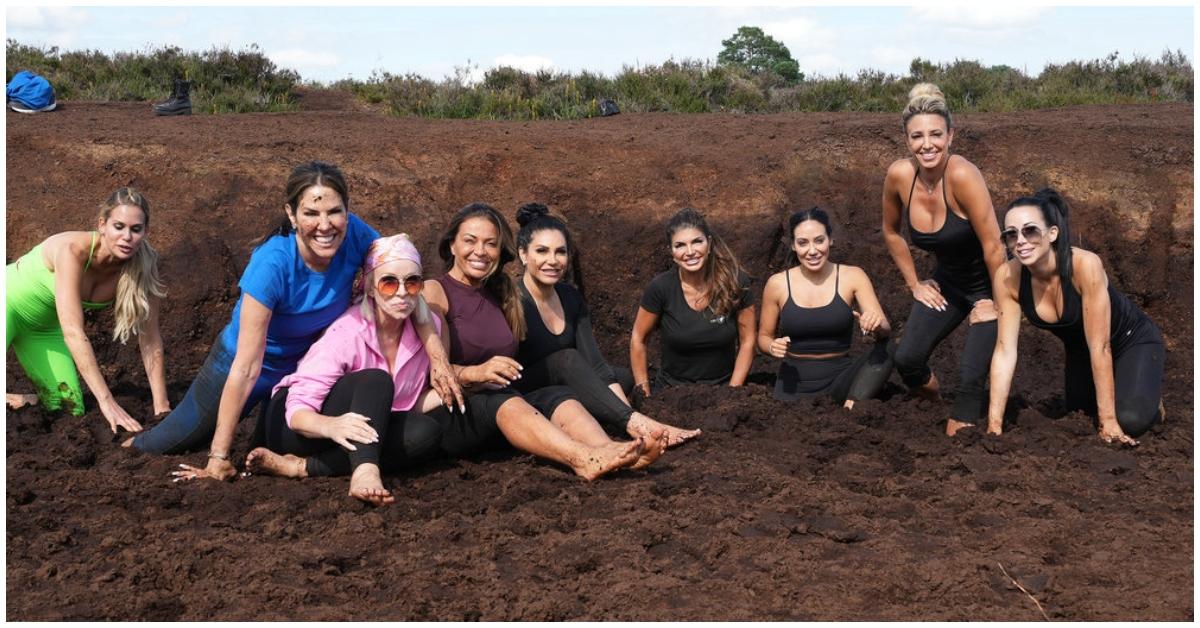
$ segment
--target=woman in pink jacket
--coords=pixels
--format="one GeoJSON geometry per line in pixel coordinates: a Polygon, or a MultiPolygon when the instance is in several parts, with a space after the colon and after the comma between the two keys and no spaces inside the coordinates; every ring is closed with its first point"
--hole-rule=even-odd
{"type": "MultiPolygon", "coordinates": [[[[420,294],[423,283],[420,255],[405,234],[376,239],[369,248],[356,291],[361,294],[309,350],[294,373],[282,379],[274,390],[258,435],[267,446],[254,449],[245,460],[248,472],[295,478],[351,475],[349,495],[374,504],[391,503],[395,498],[382,484],[380,466],[407,466],[433,455],[441,446],[448,418],[438,396],[428,385],[429,360],[411,317],[422,323],[432,318],[440,330],[440,321],[430,314],[420,294]]],[[[495,434],[448,434],[450,450],[470,448],[465,441],[486,440],[495,434]]]]}

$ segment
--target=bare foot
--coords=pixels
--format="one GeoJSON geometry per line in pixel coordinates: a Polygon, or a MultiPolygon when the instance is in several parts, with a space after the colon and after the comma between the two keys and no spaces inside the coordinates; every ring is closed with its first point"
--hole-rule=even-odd
{"type": "Polygon", "coordinates": [[[844,402],[843,407],[848,410],[852,410],[855,404],[855,400],[848,399],[844,402]]]}
{"type": "Polygon", "coordinates": [[[383,487],[379,467],[374,464],[364,463],[355,468],[350,481],[349,495],[365,502],[378,506],[394,502],[395,498],[392,493],[383,487]]]}
{"type": "Polygon", "coordinates": [[[687,430],[661,423],[639,412],[635,412],[631,417],[627,425],[627,433],[636,438],[641,437],[650,441],[654,432],[659,429],[665,430],[668,447],[674,447],[701,434],[701,429],[687,430]]]}
{"type": "Polygon", "coordinates": [[[909,389],[909,394],[915,397],[932,401],[940,401],[940,385],[936,376],[931,372],[929,380],[924,385],[909,389]]]}
{"type": "Polygon", "coordinates": [[[6,393],[6,402],[8,407],[15,410],[28,405],[34,405],[38,402],[38,398],[36,394],[10,394],[6,393]]]}
{"type": "Polygon", "coordinates": [[[638,461],[645,452],[646,446],[644,440],[639,437],[632,441],[622,442],[611,442],[605,445],[589,448],[580,463],[573,465],[573,470],[580,476],[589,481],[594,480],[603,475],[623,467],[631,465],[638,461]]]}
{"type": "Polygon", "coordinates": [[[952,419],[948,419],[946,427],[946,435],[952,437],[961,429],[966,428],[974,427],[974,424],[962,422],[952,419]]]}
{"type": "Polygon", "coordinates": [[[648,466],[664,454],[668,446],[668,438],[665,429],[659,428],[651,433],[649,437],[644,438],[645,450],[641,456],[632,464],[630,468],[635,469],[640,469],[648,466]]]}
{"type": "Polygon", "coordinates": [[[1159,412],[1159,419],[1160,423],[1165,423],[1167,416],[1163,400],[1160,397],[1159,412]]]}
{"type": "Polygon", "coordinates": [[[246,456],[245,465],[247,474],[260,474],[280,477],[297,478],[307,478],[306,459],[290,454],[280,455],[264,447],[257,447],[246,456]]]}

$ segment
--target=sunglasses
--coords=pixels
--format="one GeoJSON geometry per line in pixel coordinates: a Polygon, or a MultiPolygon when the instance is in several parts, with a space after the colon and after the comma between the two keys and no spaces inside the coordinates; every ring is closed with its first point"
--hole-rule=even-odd
{"type": "Polygon", "coordinates": [[[400,289],[401,285],[403,285],[405,293],[411,296],[415,296],[421,292],[423,285],[422,275],[416,274],[407,276],[402,279],[393,275],[385,275],[378,280],[377,285],[377,290],[381,297],[389,298],[396,294],[400,289]]]}
{"type": "Polygon", "coordinates": [[[1023,227],[1019,230],[1014,227],[1004,230],[1001,234],[1002,241],[1006,247],[1011,248],[1015,247],[1018,242],[1018,235],[1023,236],[1027,242],[1033,245],[1038,245],[1041,241],[1044,233],[1042,229],[1036,225],[1029,224],[1023,227]]]}

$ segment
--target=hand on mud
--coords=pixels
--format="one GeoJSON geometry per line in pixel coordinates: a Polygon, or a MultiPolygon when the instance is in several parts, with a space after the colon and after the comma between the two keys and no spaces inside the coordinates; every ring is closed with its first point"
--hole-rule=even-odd
{"type": "Polygon", "coordinates": [[[502,387],[508,386],[514,381],[520,378],[520,372],[523,368],[517,361],[505,356],[494,356],[483,364],[477,366],[480,383],[487,384],[492,384],[502,387]]]}
{"type": "Polygon", "coordinates": [[[132,432],[139,432],[143,430],[142,426],[127,413],[113,399],[109,399],[99,404],[102,415],[106,418],[113,433],[117,433],[118,426],[127,431],[132,432]]]}
{"type": "Polygon", "coordinates": [[[449,364],[442,359],[435,363],[431,363],[430,372],[430,385],[438,394],[447,408],[451,410],[456,402],[460,409],[465,407],[465,402],[462,392],[462,387],[449,364]]]}
{"type": "Polygon", "coordinates": [[[875,332],[882,326],[884,319],[882,313],[876,312],[862,312],[852,311],[859,324],[861,330],[864,336],[875,332]]]}
{"type": "Polygon", "coordinates": [[[1115,420],[1107,423],[1102,422],[1100,426],[1099,433],[1100,438],[1107,443],[1118,442],[1130,446],[1138,446],[1138,441],[1124,433],[1119,424],[1115,420]]]}
{"type": "Polygon", "coordinates": [[[981,299],[975,303],[969,315],[968,320],[969,324],[972,325],[983,322],[994,321],[998,319],[998,314],[995,308],[994,302],[990,299],[981,299]]]}
{"type": "Polygon", "coordinates": [[[772,340],[769,350],[770,355],[776,358],[784,358],[791,342],[789,337],[779,337],[772,340]]]}
{"type": "Polygon", "coordinates": [[[322,430],[324,437],[334,441],[349,451],[355,451],[356,447],[350,442],[365,443],[371,443],[378,442],[378,433],[370,425],[371,418],[357,413],[349,412],[324,422],[322,430]]]}
{"type": "Polygon", "coordinates": [[[936,281],[932,279],[928,279],[920,282],[912,291],[914,299],[924,304],[932,309],[940,311],[945,311],[946,300],[940,292],[940,287],[936,281]]]}
{"type": "Polygon", "coordinates": [[[223,481],[233,478],[236,474],[236,468],[229,461],[216,458],[209,458],[206,468],[201,468],[181,463],[179,466],[181,470],[172,472],[173,482],[186,481],[201,478],[209,478],[223,481]]]}

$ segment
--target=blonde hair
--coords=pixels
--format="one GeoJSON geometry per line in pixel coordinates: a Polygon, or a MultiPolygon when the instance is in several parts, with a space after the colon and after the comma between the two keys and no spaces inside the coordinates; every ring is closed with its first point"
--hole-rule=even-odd
{"type": "MultiPolygon", "coordinates": [[[[147,239],[143,238],[131,258],[124,263],[118,281],[114,303],[114,324],[113,337],[124,345],[131,335],[137,335],[142,331],[150,313],[150,296],[161,298],[166,295],[158,272],[158,256],[147,239]]],[[[150,205],[141,193],[130,187],[122,187],[114,191],[100,207],[100,218],[107,221],[116,207],[126,205],[138,207],[143,213],[143,228],[148,230],[150,218],[150,205]]]]}
{"type": "Polygon", "coordinates": [[[926,82],[915,85],[909,92],[909,100],[902,113],[902,126],[907,133],[907,124],[912,117],[922,114],[931,114],[940,115],[946,122],[948,129],[953,128],[952,118],[943,93],[937,86],[931,83],[926,82]]]}
{"type": "MultiPolygon", "coordinates": [[[[375,322],[374,311],[374,299],[370,296],[370,288],[375,270],[387,261],[406,260],[415,263],[423,275],[423,266],[420,256],[407,233],[401,233],[390,237],[381,237],[373,241],[368,249],[363,266],[359,269],[358,280],[353,283],[352,298],[360,304],[360,312],[365,320],[375,322]]],[[[429,310],[422,294],[417,293],[413,315],[418,323],[427,323],[430,319],[429,310]]]]}

